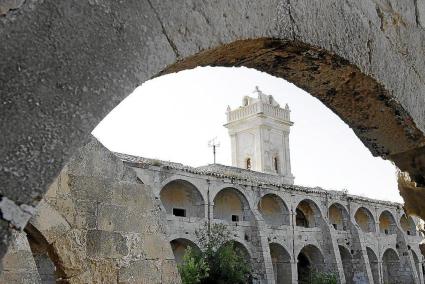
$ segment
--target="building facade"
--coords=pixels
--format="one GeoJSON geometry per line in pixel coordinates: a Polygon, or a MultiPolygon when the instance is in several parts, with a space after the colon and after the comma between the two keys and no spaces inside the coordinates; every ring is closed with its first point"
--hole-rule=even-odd
{"type": "Polygon", "coordinates": [[[375,200],[349,195],[343,192],[324,190],[320,188],[310,188],[277,183],[276,176],[238,168],[219,165],[194,168],[179,164],[122,155],[118,155],[127,164],[134,168],[139,178],[150,187],[161,202],[163,210],[166,212],[169,237],[177,262],[179,262],[187,246],[198,247],[195,231],[201,229],[205,222],[225,224],[232,233],[234,241],[246,252],[246,256],[253,269],[255,283],[308,283],[312,270],[335,272],[341,283],[423,283],[423,257],[419,248],[419,242],[423,239],[416,228],[417,219],[406,215],[400,204],[375,200]]]}
{"type": "Polygon", "coordinates": [[[424,237],[417,229],[418,219],[405,214],[401,204],[376,200],[350,195],[344,192],[297,186],[291,173],[288,138],[291,124],[288,107],[281,108],[273,98],[256,89],[257,98],[245,97],[240,108],[228,111],[227,127],[232,140],[232,166],[214,164],[196,168],[179,164],[110,152],[94,139],[76,153],[49,188],[23,232],[14,234],[13,243],[2,263],[4,269],[0,275],[0,283],[159,283],[180,284],[176,263],[180,262],[187,246],[199,247],[195,232],[208,223],[224,224],[231,233],[231,237],[252,269],[252,283],[309,283],[313,271],[333,272],[342,283],[424,283],[423,256],[418,245],[424,237]]]}
{"type": "Polygon", "coordinates": [[[313,270],[334,272],[342,283],[423,283],[423,257],[418,246],[422,238],[416,228],[418,220],[406,215],[401,204],[381,201],[355,196],[342,192],[296,186],[291,170],[289,144],[290,127],[294,124],[290,121],[290,111],[287,104],[283,109],[272,97],[261,92],[257,87],[254,93],[257,97],[243,97],[242,106],[234,110],[227,108],[227,122],[225,126],[229,131],[232,153],[232,167],[216,164],[195,168],[173,163],[120,154],[116,154],[127,164],[134,168],[139,178],[152,189],[155,196],[159,199],[166,214],[170,241],[176,260],[180,262],[186,246],[198,247],[195,231],[201,229],[205,222],[226,224],[232,234],[232,238],[240,248],[253,270],[253,283],[309,283],[313,270]]]}

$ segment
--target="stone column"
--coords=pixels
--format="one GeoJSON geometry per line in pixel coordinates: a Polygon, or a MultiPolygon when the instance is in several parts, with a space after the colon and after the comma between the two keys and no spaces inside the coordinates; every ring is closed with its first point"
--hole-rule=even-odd
{"type": "Polygon", "coordinates": [[[381,259],[379,258],[382,256],[378,255],[378,264],[379,282],[380,284],[383,283],[383,263],[381,259]]]}
{"type": "Polygon", "coordinates": [[[284,153],[285,161],[284,159],[285,165],[285,175],[288,176],[292,176],[291,171],[290,153],[289,142],[289,132],[284,132],[284,153]]]}
{"type": "Polygon", "coordinates": [[[298,263],[297,256],[294,255],[293,257],[293,261],[291,263],[291,268],[292,274],[291,272],[292,279],[292,283],[298,283],[298,269],[297,265],[298,263]]]}

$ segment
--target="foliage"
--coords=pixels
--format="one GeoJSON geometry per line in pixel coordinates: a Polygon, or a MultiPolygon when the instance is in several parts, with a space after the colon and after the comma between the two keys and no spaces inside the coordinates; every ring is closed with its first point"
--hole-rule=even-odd
{"type": "Polygon", "coordinates": [[[314,284],[336,284],[338,278],[336,273],[330,272],[323,272],[314,271],[312,274],[311,283],[314,284]]]}
{"type": "Polygon", "coordinates": [[[198,253],[193,249],[189,245],[183,257],[182,264],[178,265],[178,269],[180,273],[183,283],[200,283],[202,279],[206,278],[208,275],[209,268],[207,264],[203,258],[202,258],[200,253],[198,253]]]}
{"type": "Polygon", "coordinates": [[[240,250],[230,238],[230,233],[224,224],[212,224],[210,228],[206,222],[204,227],[195,232],[201,249],[198,253],[193,249],[187,249],[183,258],[183,262],[179,267],[179,271],[181,275],[183,284],[201,283],[206,284],[212,283],[233,284],[247,283],[250,276],[250,269],[249,265],[244,257],[243,251],[240,250]]]}
{"type": "Polygon", "coordinates": [[[204,226],[199,230],[195,230],[195,236],[197,237],[199,245],[201,250],[206,252],[206,254],[211,254],[219,250],[219,248],[229,241],[230,237],[230,233],[225,224],[214,223],[208,228],[208,223],[204,223],[204,226]]]}
{"type": "Polygon", "coordinates": [[[202,283],[230,283],[234,284],[239,283],[247,283],[250,276],[250,271],[249,266],[243,256],[243,252],[238,249],[233,241],[230,241],[225,244],[214,254],[213,254],[209,260],[211,271],[208,278],[202,283]]]}

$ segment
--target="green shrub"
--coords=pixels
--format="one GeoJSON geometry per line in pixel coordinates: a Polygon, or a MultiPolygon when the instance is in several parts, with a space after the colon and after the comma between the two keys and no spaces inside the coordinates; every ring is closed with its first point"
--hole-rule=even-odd
{"type": "Polygon", "coordinates": [[[248,283],[251,274],[250,267],[246,259],[244,259],[243,252],[236,247],[234,242],[230,240],[230,233],[224,224],[214,224],[209,227],[207,222],[202,229],[195,231],[201,251],[197,252],[195,250],[188,247],[184,255],[182,264],[178,266],[183,284],[188,284],[197,283],[208,284],[212,283],[217,284],[237,284],[248,283]]]}
{"type": "Polygon", "coordinates": [[[205,261],[202,257],[200,253],[198,253],[189,246],[185,252],[182,263],[178,267],[178,268],[183,284],[196,283],[200,283],[202,279],[206,278],[208,276],[209,268],[205,261]]]}
{"type": "Polygon", "coordinates": [[[322,272],[314,271],[313,273],[312,271],[311,283],[314,284],[337,284],[337,280],[338,278],[336,273],[330,272],[322,272]]]}

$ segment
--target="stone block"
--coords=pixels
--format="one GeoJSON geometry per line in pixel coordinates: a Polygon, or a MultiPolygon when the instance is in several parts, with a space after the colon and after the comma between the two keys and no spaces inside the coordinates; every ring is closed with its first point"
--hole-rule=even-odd
{"type": "Polygon", "coordinates": [[[68,222],[60,215],[58,211],[53,208],[44,200],[42,200],[37,207],[35,215],[30,219],[30,223],[39,231],[43,234],[44,238],[50,243],[54,242],[57,238],[67,232],[71,228],[68,222]]]}
{"type": "Polygon", "coordinates": [[[144,251],[146,258],[151,259],[174,259],[174,255],[172,253],[171,247],[168,241],[165,236],[157,234],[142,235],[142,247],[144,251]]]}
{"type": "Polygon", "coordinates": [[[175,260],[164,260],[162,261],[161,270],[161,274],[162,276],[161,283],[172,284],[176,284],[181,283],[181,281],[180,276],[178,272],[177,267],[175,260]]]}
{"type": "Polygon", "coordinates": [[[122,267],[119,271],[119,275],[118,282],[121,283],[135,283],[146,284],[167,283],[161,281],[161,271],[159,267],[160,262],[153,260],[143,259],[130,263],[130,265],[126,267],[122,267]]]}
{"type": "Polygon", "coordinates": [[[69,183],[71,195],[73,199],[82,200],[89,200],[101,202],[110,202],[112,196],[111,185],[114,181],[105,177],[91,177],[81,176],[69,175],[69,183]]]}
{"type": "Polygon", "coordinates": [[[114,204],[129,207],[143,208],[148,211],[154,209],[154,198],[152,192],[149,192],[150,188],[145,185],[138,183],[135,178],[132,182],[128,182],[122,181],[111,184],[112,195],[112,199],[111,203],[114,204]]]}
{"type": "Polygon", "coordinates": [[[52,244],[57,254],[60,258],[61,265],[66,275],[78,275],[87,270],[87,263],[86,246],[87,240],[86,231],[81,230],[77,229],[71,229],[65,234],[59,238],[52,244]]]}
{"type": "Polygon", "coordinates": [[[100,230],[112,232],[114,231],[127,232],[132,231],[137,228],[131,228],[129,225],[129,221],[128,210],[126,207],[106,204],[100,204],[99,207],[98,215],[96,216],[97,220],[97,228],[100,230]]]}
{"type": "Polygon", "coordinates": [[[128,249],[125,238],[122,234],[114,232],[110,232],[98,230],[89,230],[87,233],[87,246],[86,248],[88,257],[111,258],[120,258],[128,254],[128,249]]]}
{"type": "Polygon", "coordinates": [[[118,273],[118,269],[115,261],[108,258],[104,258],[106,259],[101,259],[91,260],[89,263],[90,270],[91,276],[91,280],[89,281],[96,283],[117,283],[118,273]]]}

